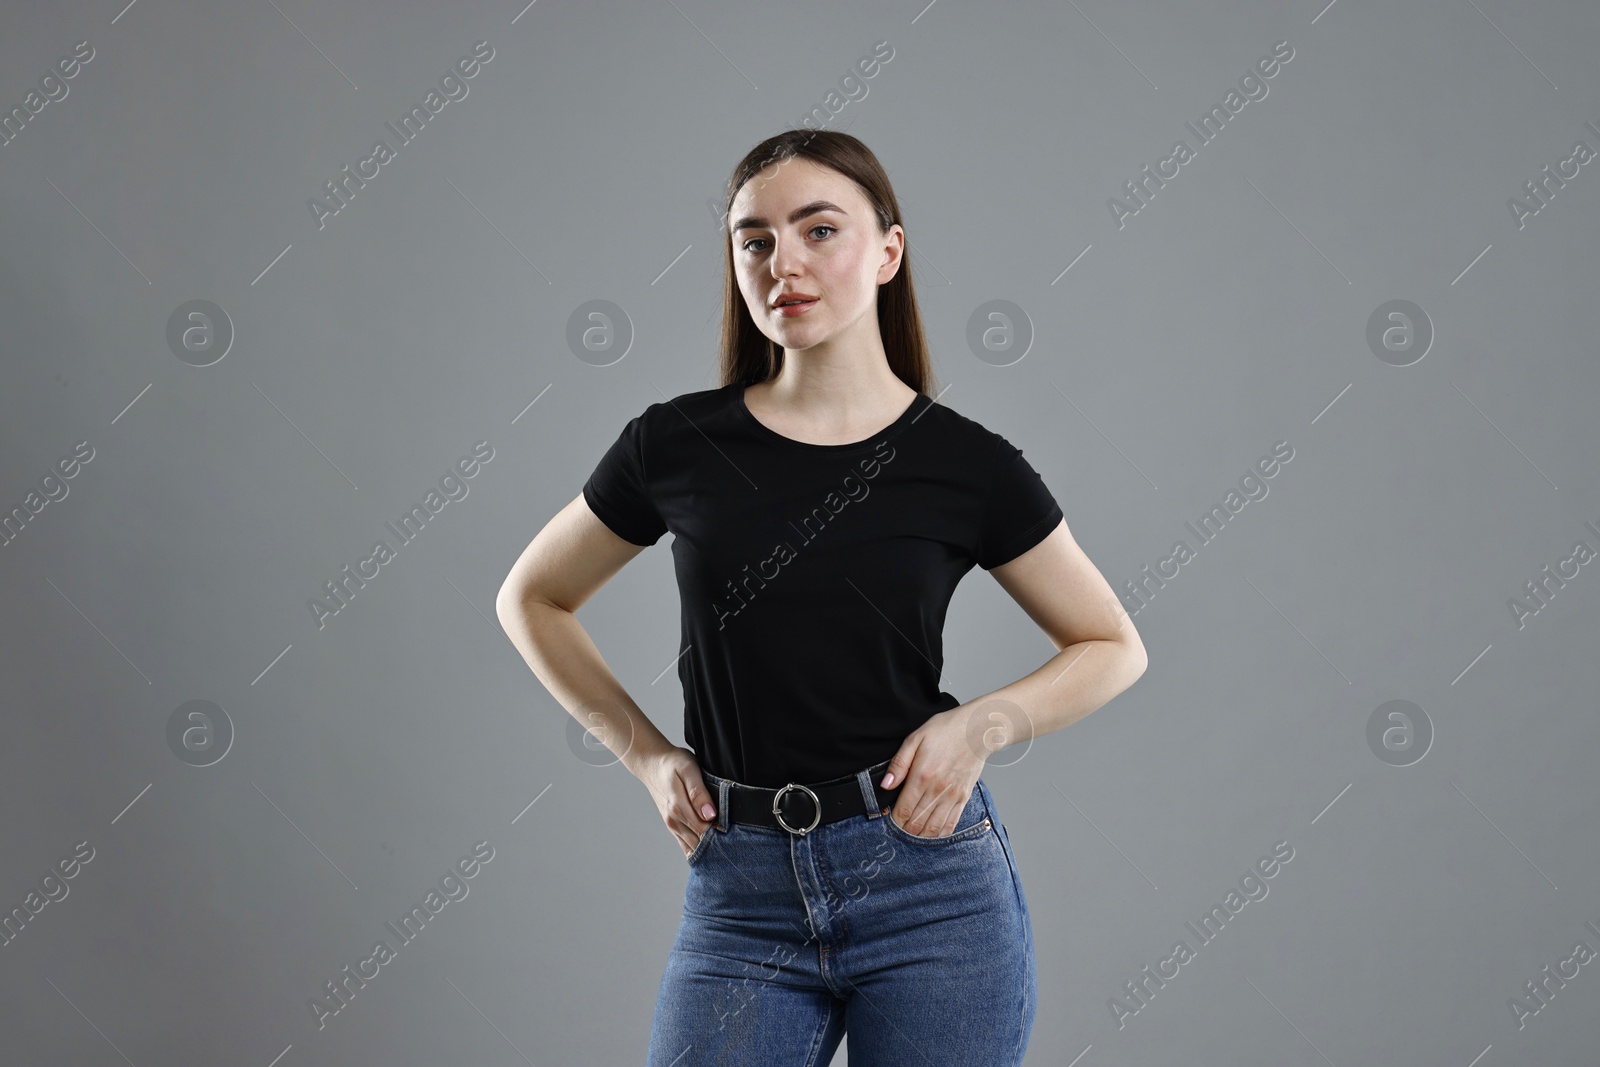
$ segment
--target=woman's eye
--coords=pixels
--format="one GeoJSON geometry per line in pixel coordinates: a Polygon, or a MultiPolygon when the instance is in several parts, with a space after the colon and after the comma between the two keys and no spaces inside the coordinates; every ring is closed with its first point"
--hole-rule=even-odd
{"type": "MultiPolygon", "coordinates": [[[[758,238],[754,238],[747,241],[742,244],[742,249],[748,253],[752,252],[751,245],[755,243],[767,244],[766,239],[758,238]]],[[[827,224],[820,224],[813,227],[808,232],[814,234],[819,230],[826,230],[832,232],[837,232],[837,228],[827,224]]]]}

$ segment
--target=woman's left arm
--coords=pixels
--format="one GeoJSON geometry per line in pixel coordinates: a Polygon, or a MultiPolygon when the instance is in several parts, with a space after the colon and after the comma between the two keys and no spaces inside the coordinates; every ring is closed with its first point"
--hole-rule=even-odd
{"type": "Polygon", "coordinates": [[[882,780],[886,789],[903,780],[906,784],[895,802],[899,826],[917,835],[935,837],[951,833],[988,757],[1000,748],[1059,730],[1085,717],[1131,686],[1144,673],[1148,662],[1143,643],[1108,582],[1085,555],[1064,521],[1029,551],[989,572],[1057,646],[1058,653],[1026,677],[934,716],[905,739],[882,780]]]}

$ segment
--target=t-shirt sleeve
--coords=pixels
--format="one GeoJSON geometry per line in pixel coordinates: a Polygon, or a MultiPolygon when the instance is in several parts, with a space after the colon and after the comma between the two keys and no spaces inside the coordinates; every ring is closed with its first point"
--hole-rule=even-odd
{"type": "Polygon", "coordinates": [[[590,508],[603,523],[622,539],[640,546],[653,545],[668,529],[649,495],[645,463],[644,423],[642,414],[630,420],[604,455],[583,486],[582,492],[590,508]]]}
{"type": "Polygon", "coordinates": [[[991,463],[975,559],[982,569],[989,570],[1013,560],[1042,541],[1064,518],[1062,510],[1039,474],[1023,456],[1022,451],[1001,436],[997,441],[991,463]]]}

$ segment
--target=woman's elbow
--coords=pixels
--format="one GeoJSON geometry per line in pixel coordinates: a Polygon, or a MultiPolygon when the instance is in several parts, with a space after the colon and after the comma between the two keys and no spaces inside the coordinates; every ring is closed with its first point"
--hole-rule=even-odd
{"type": "Polygon", "coordinates": [[[544,608],[553,608],[570,611],[571,609],[557,602],[549,593],[526,581],[507,581],[498,591],[495,603],[497,616],[501,624],[508,632],[513,628],[526,629],[535,613],[544,608]]]}
{"type": "Polygon", "coordinates": [[[529,592],[524,583],[507,580],[498,590],[495,601],[496,616],[503,628],[509,631],[514,625],[525,625],[530,599],[529,592]]]}
{"type": "Polygon", "coordinates": [[[1132,667],[1132,676],[1130,684],[1142,676],[1148,668],[1148,655],[1141,641],[1135,636],[1132,640],[1125,642],[1127,649],[1127,656],[1132,667]]]}

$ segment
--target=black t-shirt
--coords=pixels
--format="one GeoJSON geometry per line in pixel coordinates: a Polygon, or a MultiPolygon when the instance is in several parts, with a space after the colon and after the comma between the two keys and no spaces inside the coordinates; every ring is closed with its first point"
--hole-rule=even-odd
{"type": "Polygon", "coordinates": [[[835,779],[887,759],[931,716],[963,702],[940,688],[943,622],[956,585],[975,564],[987,570],[1010,561],[1043,540],[1063,519],[1062,511],[1034,467],[1004,438],[920,393],[896,422],[858,444],[818,445],[789,439],[759,422],[744,403],[742,383],[656,402],[627,423],[582,488],[589,507],[618,537],[649,546],[670,530],[681,603],[682,653],[677,664],[685,702],[685,739],[703,770],[749,785],[770,787],[835,779]]]}

